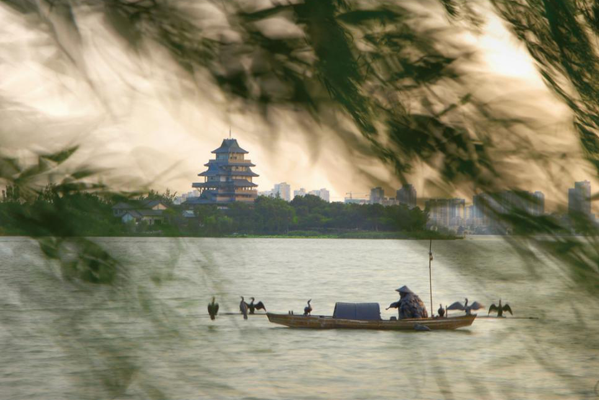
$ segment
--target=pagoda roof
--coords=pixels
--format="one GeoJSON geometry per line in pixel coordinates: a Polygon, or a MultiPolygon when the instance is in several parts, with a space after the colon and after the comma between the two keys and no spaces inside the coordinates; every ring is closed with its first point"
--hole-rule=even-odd
{"type": "Polygon", "coordinates": [[[254,177],[258,177],[259,175],[248,169],[247,171],[236,171],[226,170],[219,168],[213,168],[209,167],[207,171],[198,174],[198,176],[241,176],[254,177]]]}
{"type": "Polygon", "coordinates": [[[206,164],[207,167],[208,165],[208,170],[205,171],[197,175],[200,176],[213,176],[222,175],[225,171],[221,169],[219,164],[213,163],[206,164]]]}
{"type": "Polygon", "coordinates": [[[218,181],[200,182],[192,183],[192,187],[205,188],[232,187],[230,186],[239,187],[254,187],[259,186],[256,184],[243,179],[235,179],[228,181],[218,181]]]}
{"type": "Polygon", "coordinates": [[[242,153],[247,154],[248,152],[240,147],[236,139],[224,139],[221,145],[218,149],[213,150],[212,153],[218,154],[221,153],[242,153]]]}
{"type": "Polygon", "coordinates": [[[186,200],[185,205],[192,205],[213,204],[225,204],[237,202],[233,199],[222,200],[218,200],[205,198],[195,197],[196,198],[191,198],[186,200]]]}
{"type": "Polygon", "coordinates": [[[245,166],[252,167],[257,166],[254,164],[250,162],[252,161],[248,160],[238,161],[215,160],[209,160],[209,162],[203,165],[209,167],[210,165],[214,165],[216,164],[220,166],[245,166]]]}

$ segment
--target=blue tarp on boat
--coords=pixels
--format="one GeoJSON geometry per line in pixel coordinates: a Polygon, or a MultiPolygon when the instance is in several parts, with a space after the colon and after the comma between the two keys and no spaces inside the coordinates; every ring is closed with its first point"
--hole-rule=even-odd
{"type": "Polygon", "coordinates": [[[380,307],[378,303],[349,303],[337,302],[333,314],[333,318],[359,320],[381,320],[380,311],[380,307]]]}

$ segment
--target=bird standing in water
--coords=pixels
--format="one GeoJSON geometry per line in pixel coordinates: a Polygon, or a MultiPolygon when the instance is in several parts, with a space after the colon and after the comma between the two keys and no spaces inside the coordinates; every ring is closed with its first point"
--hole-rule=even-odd
{"type": "Polygon", "coordinates": [[[267,311],[262,301],[257,302],[259,303],[254,304],[255,298],[253,297],[251,297],[251,302],[248,306],[250,313],[250,314],[254,314],[254,311],[257,310],[262,310],[260,309],[267,311]]]}
{"type": "Polygon", "coordinates": [[[208,312],[210,316],[211,320],[215,320],[218,313],[219,308],[219,304],[215,302],[215,297],[212,297],[212,302],[208,304],[208,312]]]}
{"type": "Polygon", "coordinates": [[[312,311],[313,310],[310,304],[312,299],[310,299],[309,301],[308,299],[307,305],[304,309],[304,316],[309,316],[312,311]]]}
{"type": "Polygon", "coordinates": [[[504,311],[508,311],[511,315],[513,315],[512,310],[508,304],[502,305],[501,298],[499,301],[499,305],[497,306],[494,304],[491,305],[488,312],[488,316],[492,311],[497,311],[497,317],[503,317],[503,313],[504,311]]]}
{"type": "Polygon", "coordinates": [[[244,297],[240,295],[241,299],[240,305],[239,307],[244,319],[248,319],[248,304],[244,301],[244,297]]]}

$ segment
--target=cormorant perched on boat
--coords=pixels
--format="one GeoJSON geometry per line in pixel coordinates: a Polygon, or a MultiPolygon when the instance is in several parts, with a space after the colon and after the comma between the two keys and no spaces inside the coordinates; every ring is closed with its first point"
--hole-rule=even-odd
{"type": "Polygon", "coordinates": [[[418,296],[410,290],[407,285],[395,290],[400,293],[400,298],[398,308],[399,319],[410,318],[428,318],[427,310],[424,304],[418,296]]]}
{"type": "Polygon", "coordinates": [[[257,310],[262,310],[260,309],[267,311],[262,301],[257,302],[259,303],[254,304],[255,298],[253,297],[251,297],[251,302],[248,306],[248,308],[250,312],[250,314],[254,314],[254,311],[257,310]]]}
{"type": "Polygon", "coordinates": [[[471,315],[471,311],[475,311],[484,308],[484,306],[476,301],[474,302],[470,305],[468,305],[468,298],[465,298],[465,302],[464,305],[459,302],[456,302],[450,305],[447,309],[448,310],[460,310],[465,311],[467,315],[471,315]]]}
{"type": "Polygon", "coordinates": [[[241,299],[240,305],[239,307],[244,319],[248,319],[248,304],[244,301],[244,297],[240,295],[241,299]]]}
{"type": "Polygon", "coordinates": [[[308,299],[307,305],[304,309],[304,316],[309,316],[312,311],[313,310],[310,304],[312,299],[310,299],[309,301],[308,299]]]}
{"type": "Polygon", "coordinates": [[[208,304],[208,312],[210,316],[211,320],[215,320],[218,313],[219,308],[219,304],[215,302],[215,298],[213,295],[212,300],[212,302],[208,304]]]}
{"type": "Polygon", "coordinates": [[[513,315],[512,311],[509,305],[508,304],[502,305],[501,298],[499,301],[499,305],[497,306],[494,304],[491,305],[488,312],[488,316],[492,311],[497,311],[497,317],[503,317],[503,313],[504,311],[508,311],[511,315],[513,315]]]}
{"type": "Polygon", "coordinates": [[[442,308],[442,304],[440,304],[440,308],[438,309],[438,313],[439,317],[444,317],[445,313],[445,311],[443,307],[442,308]]]}

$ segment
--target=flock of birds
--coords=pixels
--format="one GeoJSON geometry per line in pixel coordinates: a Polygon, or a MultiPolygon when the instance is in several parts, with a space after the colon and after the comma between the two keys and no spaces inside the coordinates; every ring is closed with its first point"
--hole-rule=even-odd
{"type": "MultiPolygon", "coordinates": [[[[265,306],[263,302],[259,301],[255,303],[256,299],[254,297],[250,297],[251,301],[250,304],[246,302],[243,296],[240,296],[241,300],[239,306],[240,312],[244,319],[248,319],[248,314],[254,314],[258,310],[262,310],[267,311],[265,306]]],[[[219,311],[219,304],[216,302],[215,297],[212,297],[212,301],[208,304],[207,309],[211,320],[215,320],[217,315],[219,311]]],[[[304,316],[309,316],[313,310],[311,304],[312,299],[307,301],[307,305],[304,309],[304,316]]],[[[290,315],[294,313],[290,311],[290,315]]]]}
{"type": "MultiPolygon", "coordinates": [[[[444,308],[441,303],[438,312],[438,316],[441,317],[448,315],[448,311],[453,310],[458,310],[465,311],[466,315],[471,315],[472,311],[486,308],[482,304],[476,301],[469,305],[468,302],[468,298],[465,298],[464,304],[458,301],[444,308]]],[[[491,305],[488,311],[488,315],[493,312],[497,312],[497,317],[503,317],[504,311],[508,312],[513,315],[512,309],[508,304],[502,305],[502,302],[500,298],[498,305],[494,304],[491,305]]]]}
{"type": "Polygon", "coordinates": [[[257,310],[261,310],[261,309],[266,311],[266,308],[261,300],[259,302],[255,304],[255,298],[251,296],[251,303],[246,303],[243,296],[239,296],[241,297],[241,301],[239,307],[244,319],[248,319],[248,311],[250,315],[251,314],[254,314],[256,309],[257,310]]]}
{"type": "MultiPolygon", "coordinates": [[[[248,319],[248,314],[254,314],[256,310],[262,310],[267,311],[265,306],[263,302],[259,301],[255,304],[255,298],[250,296],[251,302],[249,303],[246,302],[243,296],[241,296],[241,301],[239,307],[241,313],[244,319],[248,319]]],[[[212,297],[212,301],[208,305],[207,309],[211,320],[215,320],[219,310],[219,304],[216,302],[215,297],[212,297]]]]}
{"type": "MultiPolygon", "coordinates": [[[[465,311],[466,315],[471,315],[472,311],[476,311],[485,307],[482,304],[476,301],[470,304],[468,298],[465,298],[464,304],[458,301],[444,308],[441,303],[437,312],[439,317],[443,317],[448,315],[448,311],[456,310],[465,311]]],[[[248,314],[254,314],[256,310],[262,310],[267,311],[263,302],[259,301],[255,303],[255,297],[250,297],[251,301],[250,304],[246,302],[243,296],[240,296],[241,300],[239,307],[241,313],[244,319],[248,319],[248,314]]],[[[497,306],[495,303],[490,306],[488,311],[488,315],[493,312],[497,312],[497,317],[503,317],[504,312],[509,312],[512,316],[513,314],[512,310],[509,304],[502,305],[502,300],[500,299],[497,306]]],[[[208,310],[211,320],[215,320],[219,310],[219,304],[215,302],[215,297],[212,297],[212,302],[208,304],[208,310]]],[[[311,305],[312,298],[307,301],[307,305],[304,309],[304,316],[310,316],[313,309],[311,305]]],[[[393,302],[386,310],[393,308],[397,308],[399,302],[393,302]]],[[[294,314],[290,310],[289,314],[294,314]]]]}

